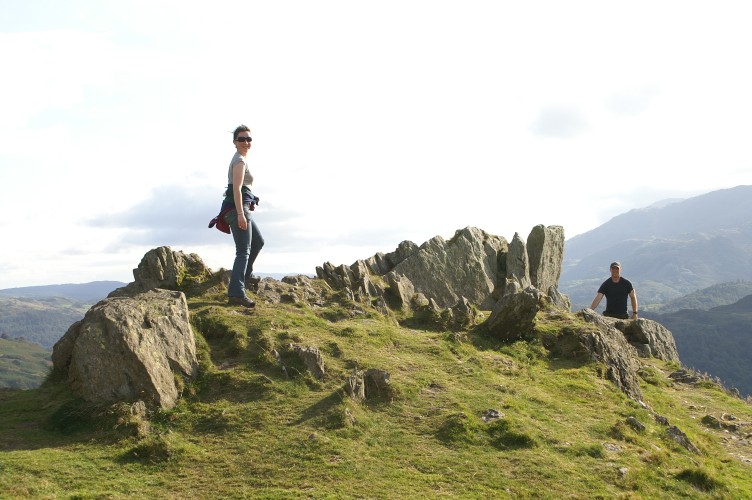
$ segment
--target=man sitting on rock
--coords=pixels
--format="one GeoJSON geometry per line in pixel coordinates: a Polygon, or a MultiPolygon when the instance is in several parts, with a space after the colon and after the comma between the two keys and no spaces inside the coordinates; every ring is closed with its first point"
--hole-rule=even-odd
{"type": "Polygon", "coordinates": [[[635,289],[628,279],[621,277],[621,264],[618,262],[612,262],[610,266],[611,277],[602,283],[591,305],[591,309],[595,310],[603,297],[606,296],[606,308],[603,314],[605,316],[623,319],[629,319],[627,308],[627,297],[631,298],[632,312],[632,319],[637,319],[638,313],[638,306],[635,289]]]}

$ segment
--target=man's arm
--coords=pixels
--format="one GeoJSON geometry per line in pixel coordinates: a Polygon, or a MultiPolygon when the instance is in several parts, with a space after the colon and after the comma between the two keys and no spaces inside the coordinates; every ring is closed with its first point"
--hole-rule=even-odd
{"type": "Polygon", "coordinates": [[[633,312],[632,317],[633,319],[637,319],[638,311],[638,303],[636,295],[636,291],[634,289],[630,292],[629,296],[631,300],[632,310],[633,312]]]}
{"type": "MultiPolygon", "coordinates": [[[[591,309],[595,310],[598,305],[604,296],[604,294],[602,293],[597,293],[597,294],[594,299],[591,306],[591,309]]],[[[633,307],[635,303],[636,299],[633,299],[633,307]]]]}

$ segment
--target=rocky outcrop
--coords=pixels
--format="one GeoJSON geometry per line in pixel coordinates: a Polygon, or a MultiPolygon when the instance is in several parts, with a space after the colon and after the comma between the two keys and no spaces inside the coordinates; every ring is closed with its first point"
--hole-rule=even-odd
{"type": "Polygon", "coordinates": [[[595,330],[578,332],[577,335],[581,346],[590,354],[591,358],[606,365],[606,375],[621,391],[634,400],[642,400],[642,394],[639,382],[638,373],[640,366],[635,348],[630,345],[621,331],[617,330],[607,319],[590,309],[586,309],[577,313],[581,318],[597,327],[595,330]]]}
{"type": "Polygon", "coordinates": [[[410,308],[415,299],[416,295],[415,287],[408,277],[399,275],[391,271],[386,274],[386,281],[388,286],[387,295],[388,302],[392,304],[395,309],[410,308]]]}
{"type": "MultiPolygon", "coordinates": [[[[613,351],[620,352],[619,357],[630,356],[635,361],[630,365],[635,365],[639,371],[639,364],[638,357],[646,358],[651,357],[661,359],[665,361],[680,362],[673,336],[670,331],[655,321],[644,319],[626,321],[602,316],[590,309],[586,309],[577,314],[582,318],[598,327],[603,339],[610,339],[609,343],[614,347],[613,351]],[[622,340],[630,348],[626,349],[622,344],[622,340]]],[[[624,363],[617,362],[620,367],[624,363]]],[[[631,375],[627,378],[631,379],[631,375]]]]}
{"type": "Polygon", "coordinates": [[[529,264],[529,275],[532,286],[548,295],[552,295],[552,291],[558,293],[557,289],[562,267],[565,240],[563,226],[549,226],[537,225],[531,231],[527,240],[527,253],[529,264]]]}
{"type": "Polygon", "coordinates": [[[433,299],[428,299],[422,293],[414,294],[411,304],[413,315],[411,319],[405,322],[407,325],[418,328],[427,328],[442,331],[455,331],[466,330],[475,325],[480,314],[476,307],[463,297],[451,308],[440,308],[433,299]]]}
{"type": "MultiPolygon", "coordinates": [[[[604,375],[629,397],[637,401],[641,401],[642,393],[639,382],[640,369],[644,366],[639,358],[652,357],[675,362],[680,362],[671,332],[655,322],[648,320],[625,321],[602,316],[591,309],[585,309],[577,312],[576,317],[584,320],[586,326],[574,324],[557,332],[546,331],[534,332],[534,336],[557,356],[573,359],[589,359],[603,364],[605,368],[604,375]]],[[[520,321],[518,329],[510,329],[506,339],[533,338],[526,336],[516,336],[515,332],[522,331],[522,327],[528,326],[528,332],[534,331],[534,322],[531,326],[525,321],[520,321]]],[[[568,316],[555,308],[550,308],[546,304],[544,315],[562,320],[568,316]]],[[[513,309],[524,310],[523,306],[512,302],[502,313],[508,317],[513,309]]],[[[522,292],[511,295],[521,301],[522,292]]],[[[551,298],[541,294],[540,298],[545,302],[551,298]]],[[[532,307],[532,303],[525,303],[526,308],[532,307]]]]}
{"type": "Polygon", "coordinates": [[[568,300],[557,291],[557,282],[561,272],[564,238],[563,229],[559,226],[541,226],[533,228],[526,244],[517,233],[510,244],[502,237],[491,235],[479,229],[470,227],[460,230],[448,241],[438,235],[419,246],[411,242],[402,242],[394,252],[387,254],[379,253],[368,259],[356,262],[350,266],[335,266],[328,262],[317,268],[317,275],[336,290],[343,290],[355,300],[383,295],[390,306],[397,309],[409,307],[417,293],[433,299],[440,308],[452,308],[463,298],[482,309],[491,309],[505,293],[508,280],[517,281],[520,290],[532,286],[552,297],[553,302],[562,307],[568,307],[568,300]]]}
{"type": "Polygon", "coordinates": [[[96,404],[143,401],[148,407],[168,409],[175,405],[179,396],[176,375],[193,376],[198,368],[195,340],[190,324],[185,292],[199,292],[222,277],[212,273],[197,254],[186,254],[163,246],[147,252],[133,273],[135,281],[114,291],[104,300],[92,307],[81,321],[74,323],[54,347],[52,355],[54,370],[64,375],[74,393],[86,400],[96,404]]]}
{"type": "Polygon", "coordinates": [[[60,341],[54,346],[52,358],[55,371],[66,376],[71,389],[83,399],[98,404],[143,401],[150,407],[168,409],[176,404],[179,394],[174,375],[193,376],[198,368],[195,339],[189,323],[189,315],[185,295],[181,292],[157,289],[135,295],[108,298],[93,306],[81,321],[74,323],[60,341]]]}
{"type": "Polygon", "coordinates": [[[487,330],[496,337],[508,341],[522,339],[534,329],[536,314],[546,306],[546,299],[542,292],[531,286],[521,289],[519,283],[514,279],[509,279],[506,288],[506,293],[495,305],[488,319],[484,324],[487,330]]]}
{"type": "Polygon", "coordinates": [[[287,276],[278,281],[272,278],[263,278],[259,283],[255,291],[256,296],[260,299],[269,304],[289,303],[296,304],[307,304],[311,306],[324,306],[324,292],[314,283],[312,279],[304,275],[287,276]]]}
{"type": "Polygon", "coordinates": [[[384,275],[393,269],[404,260],[420,250],[420,247],[411,241],[404,241],[400,243],[395,251],[387,254],[379,253],[364,261],[371,273],[380,276],[384,275]]]}
{"type": "Polygon", "coordinates": [[[515,233],[509,247],[506,262],[506,279],[514,281],[523,289],[528,288],[531,284],[529,269],[529,260],[526,245],[517,232],[515,233]]]}
{"type": "Polygon", "coordinates": [[[356,370],[347,380],[344,387],[347,394],[354,399],[360,401],[370,400],[387,397],[391,394],[390,376],[387,371],[376,369],[369,369],[364,371],[360,370],[356,370]]]}
{"type": "Polygon", "coordinates": [[[700,454],[700,450],[693,444],[685,433],[675,426],[671,426],[666,429],[666,436],[671,440],[695,454],[700,454]]]}
{"type": "Polygon", "coordinates": [[[210,279],[214,275],[197,254],[186,254],[181,251],[173,251],[168,245],[149,250],[142,259],[137,268],[133,270],[134,282],[129,284],[110,293],[109,297],[128,296],[158,288],[163,289],[189,291],[210,279]]]}
{"type": "Polygon", "coordinates": [[[370,301],[373,297],[383,297],[384,291],[382,287],[377,287],[370,279],[371,276],[364,261],[357,261],[350,266],[341,265],[336,267],[327,262],[321,267],[316,267],[317,276],[325,281],[334,289],[343,291],[350,300],[366,302],[370,301]]]}
{"type": "Polygon", "coordinates": [[[507,292],[497,304],[485,324],[494,336],[508,342],[519,340],[538,340],[556,356],[572,359],[589,359],[603,364],[605,370],[604,375],[629,397],[637,401],[643,399],[639,381],[639,372],[642,366],[641,357],[653,357],[669,361],[680,362],[674,346],[672,333],[651,320],[623,321],[602,316],[590,309],[581,310],[576,316],[588,323],[585,327],[576,323],[558,332],[545,329],[535,330],[536,323],[542,316],[561,320],[571,316],[552,305],[551,298],[532,286],[521,290],[516,280],[508,280],[507,292]]]}
{"type": "Polygon", "coordinates": [[[395,310],[412,311],[415,319],[424,321],[427,326],[443,329],[466,328],[473,325],[477,314],[475,307],[493,311],[485,325],[488,331],[498,336],[519,338],[531,329],[537,311],[547,306],[570,309],[569,299],[557,291],[563,256],[564,232],[560,226],[538,226],[533,228],[526,243],[516,232],[510,244],[502,237],[491,235],[479,229],[470,227],[460,230],[448,241],[437,235],[419,247],[411,242],[403,242],[390,254],[379,253],[364,261],[357,261],[350,266],[335,266],[328,262],[316,269],[317,276],[351,300],[381,304],[395,310]]]}
{"type": "Polygon", "coordinates": [[[395,266],[393,272],[410,280],[416,292],[420,292],[435,300],[440,307],[445,308],[451,307],[463,297],[484,309],[489,309],[493,304],[490,296],[500,278],[500,269],[499,260],[506,252],[508,245],[502,237],[494,236],[475,228],[466,228],[456,232],[453,238],[447,241],[438,236],[424,243],[418,251],[395,266]]]}
{"type": "Polygon", "coordinates": [[[537,313],[547,307],[556,307],[569,310],[570,306],[568,299],[558,292],[557,286],[563,257],[564,233],[560,226],[545,227],[540,225],[533,228],[526,242],[515,232],[506,257],[506,279],[498,284],[493,296],[499,297],[484,325],[491,335],[507,340],[520,339],[532,331],[537,313]]]}
{"type": "Polygon", "coordinates": [[[290,350],[296,353],[309,371],[316,379],[321,380],[325,377],[326,371],[323,358],[318,348],[309,346],[305,346],[294,344],[289,345],[290,350]]]}
{"type": "Polygon", "coordinates": [[[421,293],[432,299],[442,308],[452,307],[463,297],[482,308],[490,308],[494,302],[491,295],[504,270],[500,264],[508,248],[504,238],[491,235],[477,228],[469,227],[458,231],[448,242],[438,235],[419,247],[411,242],[403,242],[390,254],[377,254],[364,261],[358,261],[350,266],[334,266],[330,262],[316,268],[318,277],[323,279],[337,290],[348,289],[356,299],[360,296],[370,297],[384,295],[387,303],[399,308],[409,305],[414,294],[421,293]],[[371,275],[382,277],[379,281],[387,285],[376,286],[371,275]]]}
{"type": "Polygon", "coordinates": [[[680,362],[679,356],[673,335],[671,332],[659,323],[652,320],[644,319],[640,319],[632,321],[616,320],[613,325],[622,332],[623,332],[627,340],[637,351],[640,356],[645,358],[650,357],[661,359],[665,361],[680,362]]]}
{"type": "Polygon", "coordinates": [[[569,299],[558,291],[558,280],[560,275],[563,258],[564,232],[562,226],[548,226],[538,225],[533,228],[528,236],[527,242],[523,241],[519,234],[515,233],[506,258],[506,279],[498,283],[494,295],[498,299],[509,293],[516,293],[527,288],[532,287],[546,295],[550,303],[560,308],[569,309],[570,305],[569,299]],[[514,288],[510,290],[508,286],[514,283],[514,288]]]}
{"type": "Polygon", "coordinates": [[[678,353],[672,333],[660,324],[654,321],[646,319],[630,320],[623,320],[599,315],[590,309],[586,309],[581,312],[582,317],[602,328],[612,327],[620,331],[627,341],[635,350],[636,355],[643,358],[654,357],[665,361],[680,362],[678,353]]]}

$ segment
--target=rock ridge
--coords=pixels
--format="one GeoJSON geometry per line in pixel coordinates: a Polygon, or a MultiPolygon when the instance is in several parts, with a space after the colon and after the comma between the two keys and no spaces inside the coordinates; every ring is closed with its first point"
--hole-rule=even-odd
{"type": "Polygon", "coordinates": [[[532,229],[526,244],[516,232],[511,244],[504,238],[473,227],[457,230],[452,238],[447,240],[438,235],[419,246],[409,241],[401,242],[395,251],[387,254],[379,253],[365,260],[359,260],[349,266],[342,265],[336,266],[328,262],[316,268],[316,274],[336,290],[343,290],[352,300],[368,301],[381,299],[395,309],[412,309],[419,294],[431,300],[440,308],[452,308],[464,299],[480,309],[491,310],[504,294],[508,280],[515,281],[524,287],[533,286],[568,306],[568,299],[558,293],[557,287],[563,258],[564,232],[561,226],[538,226],[532,229]]]}
{"type": "MultiPolygon", "coordinates": [[[[476,327],[490,336],[506,341],[524,340],[534,333],[538,314],[570,310],[569,299],[558,291],[564,249],[564,231],[562,227],[537,225],[525,240],[516,232],[511,242],[471,226],[457,231],[448,241],[438,235],[420,245],[403,240],[392,253],[379,253],[348,266],[326,263],[316,268],[317,281],[302,275],[285,277],[281,282],[267,277],[260,282],[255,294],[268,303],[288,302],[322,308],[335,290],[339,299],[349,300],[354,313],[364,314],[368,306],[386,315],[397,314],[443,330],[467,330],[476,327]],[[479,324],[483,315],[478,309],[491,311],[487,319],[479,324]]],[[[72,389],[83,398],[93,402],[143,401],[151,407],[172,408],[180,397],[175,377],[192,377],[197,369],[195,338],[191,329],[185,293],[200,294],[212,287],[227,287],[227,271],[211,272],[197,254],[187,254],[160,246],[146,253],[134,272],[134,282],[111,293],[108,298],[91,308],[83,320],[74,324],[53,349],[54,370],[65,375],[72,389]]],[[[679,359],[672,333],[652,320],[623,321],[605,318],[586,308],[577,315],[594,327],[577,333],[574,338],[582,351],[607,366],[607,377],[628,396],[639,401],[642,397],[638,379],[641,357],[654,357],[678,363],[679,359]]],[[[322,354],[315,346],[290,345],[317,380],[327,376],[322,354]]],[[[363,373],[351,382],[353,394],[368,393],[363,373]]],[[[373,387],[386,386],[383,380],[373,387]]]]}
{"type": "MultiPolygon", "coordinates": [[[[357,261],[350,266],[335,266],[328,262],[316,268],[317,276],[352,300],[370,303],[380,309],[408,311],[425,324],[442,329],[466,329],[473,326],[479,315],[475,308],[490,310],[490,315],[480,326],[487,334],[505,341],[524,340],[535,334],[536,320],[540,312],[561,310],[569,312],[571,306],[568,298],[557,290],[561,274],[564,248],[564,232],[563,227],[536,225],[525,240],[516,232],[510,242],[473,227],[458,230],[449,241],[437,236],[419,246],[409,241],[401,242],[393,253],[379,253],[367,259],[357,261]]],[[[673,335],[661,325],[649,320],[625,321],[606,318],[586,308],[578,313],[579,317],[596,328],[574,333],[574,339],[579,351],[588,353],[589,358],[606,365],[606,376],[631,399],[641,400],[642,394],[639,383],[640,357],[655,357],[666,361],[679,362],[673,335]]]]}

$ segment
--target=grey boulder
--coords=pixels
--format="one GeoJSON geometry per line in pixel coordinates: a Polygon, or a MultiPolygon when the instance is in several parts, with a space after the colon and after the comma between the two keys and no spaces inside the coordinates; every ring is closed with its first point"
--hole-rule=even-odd
{"type": "Polygon", "coordinates": [[[81,321],[74,323],[60,341],[54,346],[52,356],[54,371],[66,375],[71,390],[87,401],[99,404],[119,402],[144,401],[149,407],[167,409],[174,407],[180,397],[175,375],[193,376],[198,368],[195,339],[191,328],[185,295],[181,292],[156,289],[129,297],[110,297],[92,307],[81,321]]]}

